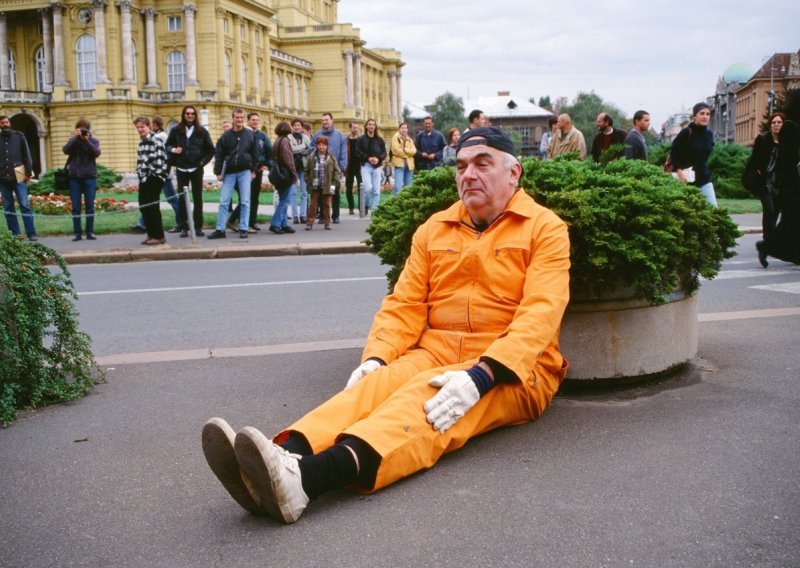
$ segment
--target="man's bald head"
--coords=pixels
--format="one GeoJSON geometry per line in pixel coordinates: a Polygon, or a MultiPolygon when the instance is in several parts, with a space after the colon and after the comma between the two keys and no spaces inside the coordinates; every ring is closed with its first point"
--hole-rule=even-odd
{"type": "Polygon", "coordinates": [[[572,125],[572,121],[570,115],[563,113],[558,116],[557,123],[558,128],[563,132],[566,132],[571,129],[572,125]]]}

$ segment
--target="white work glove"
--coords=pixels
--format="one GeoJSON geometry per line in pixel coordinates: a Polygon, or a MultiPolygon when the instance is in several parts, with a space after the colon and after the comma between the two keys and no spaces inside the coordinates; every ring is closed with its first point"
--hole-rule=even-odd
{"type": "Polygon", "coordinates": [[[442,434],[456,423],[471,408],[481,399],[479,391],[469,374],[465,371],[448,371],[443,374],[436,376],[429,380],[428,385],[440,388],[439,392],[425,403],[423,408],[427,415],[427,421],[442,434]]]}
{"type": "Polygon", "coordinates": [[[374,359],[368,359],[353,371],[345,387],[345,390],[349,389],[367,375],[375,371],[383,365],[374,359]]]}

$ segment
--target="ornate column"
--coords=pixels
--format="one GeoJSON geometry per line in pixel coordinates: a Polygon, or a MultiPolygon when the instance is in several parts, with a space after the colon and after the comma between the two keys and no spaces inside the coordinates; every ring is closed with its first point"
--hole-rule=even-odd
{"type": "Polygon", "coordinates": [[[353,108],[353,50],[349,50],[344,53],[345,89],[345,99],[344,104],[345,108],[353,108]]]}
{"type": "Polygon", "coordinates": [[[234,27],[233,31],[234,43],[234,52],[233,60],[231,63],[231,72],[232,74],[231,81],[237,94],[242,94],[242,68],[241,70],[242,61],[241,25],[243,25],[243,20],[241,16],[237,15],[234,18],[234,27]]]}
{"type": "Polygon", "coordinates": [[[0,12],[0,89],[5,90],[10,89],[10,70],[8,54],[8,41],[7,20],[7,16],[5,12],[0,12]]]}
{"type": "MultiPolygon", "coordinates": [[[[217,53],[218,59],[217,63],[218,67],[218,88],[229,87],[231,85],[226,85],[225,76],[225,39],[224,24],[226,13],[223,9],[217,8],[216,12],[217,16],[217,53]]],[[[220,97],[222,97],[222,93],[220,90],[220,97]]]]}
{"type": "Polygon", "coordinates": [[[53,16],[53,49],[54,85],[61,86],[70,86],[66,78],[65,69],[63,31],[63,5],[59,3],[52,4],[53,16]]]}
{"type": "Polygon", "coordinates": [[[107,0],[92,0],[92,4],[94,13],[93,17],[95,25],[95,42],[97,57],[97,83],[109,83],[107,67],[107,56],[106,39],[105,18],[104,9],[107,4],[107,0]]]}
{"type": "Polygon", "coordinates": [[[195,14],[197,10],[195,5],[188,4],[183,7],[185,15],[186,53],[187,62],[186,73],[186,85],[197,85],[196,47],[195,30],[195,14]]]}
{"type": "Polygon", "coordinates": [[[134,83],[132,31],[131,12],[132,4],[130,0],[119,0],[118,5],[120,9],[121,23],[122,68],[123,72],[121,84],[130,84],[134,83]]]}
{"type": "Polygon", "coordinates": [[[45,173],[47,170],[47,159],[46,144],[47,134],[39,131],[38,136],[39,149],[40,163],[40,172],[45,173]]]}
{"type": "Polygon", "coordinates": [[[362,109],[362,88],[361,67],[362,53],[355,53],[354,58],[354,101],[355,109],[360,112],[362,109]]]}
{"type": "Polygon", "coordinates": [[[141,12],[145,17],[146,54],[146,62],[147,82],[144,87],[147,88],[159,88],[157,81],[156,56],[154,21],[156,10],[149,8],[141,12]]]}
{"type": "Polygon", "coordinates": [[[48,9],[39,9],[42,22],[43,40],[44,68],[42,90],[45,92],[51,92],[53,83],[53,41],[52,24],[50,18],[48,9]]]}
{"type": "Polygon", "coordinates": [[[396,77],[396,94],[397,100],[396,117],[400,120],[402,120],[403,112],[402,114],[403,106],[401,94],[401,81],[402,73],[397,72],[396,77]]]}
{"type": "Polygon", "coordinates": [[[388,72],[389,80],[389,98],[390,102],[389,107],[389,113],[388,113],[390,117],[396,117],[397,101],[397,72],[388,72]]]}
{"type": "Polygon", "coordinates": [[[261,34],[259,25],[252,21],[251,26],[249,58],[249,64],[248,71],[250,75],[248,79],[249,86],[249,90],[257,96],[261,91],[260,85],[258,81],[259,74],[257,73],[258,59],[256,38],[257,34],[261,34]]]}

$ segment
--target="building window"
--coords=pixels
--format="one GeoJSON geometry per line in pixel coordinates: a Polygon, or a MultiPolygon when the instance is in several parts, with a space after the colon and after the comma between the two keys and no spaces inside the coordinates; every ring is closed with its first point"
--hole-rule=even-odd
{"type": "Polygon", "coordinates": [[[303,84],[303,110],[308,111],[309,109],[309,92],[308,81],[304,79],[303,84]]]}
{"type": "Polygon", "coordinates": [[[285,83],[285,103],[288,108],[293,108],[292,95],[292,81],[290,77],[287,77],[285,83]]]}
{"type": "Polygon", "coordinates": [[[227,34],[229,33],[228,20],[227,18],[223,18],[223,31],[226,35],[227,34]]]}
{"type": "Polygon", "coordinates": [[[96,57],[95,38],[87,33],[78,37],[76,45],[77,82],[79,90],[85,90],[94,89],[96,82],[96,57]]]}
{"type": "Polygon", "coordinates": [[[10,90],[16,90],[16,65],[14,53],[13,51],[9,49],[8,52],[9,69],[10,79],[10,90]]]}
{"type": "Polygon", "coordinates": [[[528,127],[520,127],[519,130],[521,138],[522,143],[527,145],[529,142],[530,135],[530,131],[528,127]]]}
{"type": "Polygon", "coordinates": [[[275,95],[275,104],[278,108],[282,106],[282,88],[281,81],[279,73],[276,72],[274,80],[275,88],[274,87],[275,95]]]}
{"type": "Polygon", "coordinates": [[[247,65],[246,61],[243,56],[241,60],[240,75],[240,81],[243,92],[247,90],[247,65]]]}
{"type": "Polygon", "coordinates": [[[261,83],[262,85],[261,76],[261,61],[260,59],[256,61],[255,68],[255,87],[256,91],[261,91],[261,83]]]}
{"type": "Polygon", "coordinates": [[[169,32],[177,32],[181,31],[181,16],[167,16],[167,27],[169,32]]]}
{"type": "Polygon", "coordinates": [[[225,83],[230,86],[231,83],[231,63],[229,55],[226,53],[224,57],[224,71],[225,83]]]}
{"type": "Polygon", "coordinates": [[[185,71],[186,64],[185,59],[185,55],[179,51],[172,51],[167,58],[167,77],[168,91],[184,91],[185,71]]]}
{"type": "Polygon", "coordinates": [[[41,46],[36,50],[35,57],[36,79],[36,87],[38,92],[44,92],[46,87],[45,76],[45,55],[43,46],[41,46]]]}
{"type": "Polygon", "coordinates": [[[301,88],[300,83],[300,79],[295,77],[294,86],[294,92],[295,108],[300,109],[302,108],[301,88]]]}

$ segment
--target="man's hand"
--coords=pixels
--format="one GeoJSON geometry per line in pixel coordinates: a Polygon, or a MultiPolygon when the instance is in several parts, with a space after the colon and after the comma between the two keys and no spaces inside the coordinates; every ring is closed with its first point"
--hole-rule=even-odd
{"type": "Polygon", "coordinates": [[[425,403],[423,408],[427,415],[427,421],[442,434],[453,425],[471,408],[480,400],[480,394],[473,380],[466,371],[448,371],[443,374],[436,376],[429,380],[429,385],[440,388],[439,392],[425,403]]]}
{"type": "Polygon", "coordinates": [[[349,389],[362,379],[365,376],[375,371],[383,365],[374,359],[368,359],[353,371],[345,387],[345,390],[349,389]]]}

